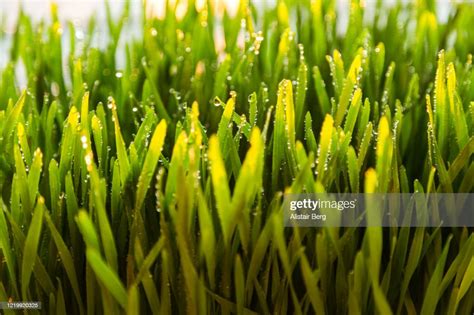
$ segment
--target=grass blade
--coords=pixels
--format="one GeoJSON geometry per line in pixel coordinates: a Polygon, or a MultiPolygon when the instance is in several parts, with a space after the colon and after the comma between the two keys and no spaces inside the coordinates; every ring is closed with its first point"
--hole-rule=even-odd
{"type": "Polygon", "coordinates": [[[43,220],[44,204],[44,198],[40,196],[37,201],[30,227],[27,234],[24,246],[22,263],[21,284],[22,296],[24,300],[29,300],[28,291],[29,293],[28,287],[30,283],[31,275],[33,271],[39,244],[40,239],[43,220]]]}
{"type": "Polygon", "coordinates": [[[99,253],[95,249],[91,248],[87,248],[86,253],[87,260],[89,264],[94,272],[97,278],[102,284],[111,294],[115,299],[119,305],[126,309],[127,309],[127,293],[122,283],[118,277],[115,273],[102,259],[99,253]]]}

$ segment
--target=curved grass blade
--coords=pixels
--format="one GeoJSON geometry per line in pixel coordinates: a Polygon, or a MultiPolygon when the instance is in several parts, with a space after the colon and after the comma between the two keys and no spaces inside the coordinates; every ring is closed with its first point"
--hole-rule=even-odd
{"type": "Polygon", "coordinates": [[[117,275],[103,260],[97,250],[91,248],[87,248],[86,253],[86,257],[88,262],[95,274],[97,278],[101,283],[115,299],[118,303],[121,306],[125,309],[127,309],[127,293],[122,283],[117,275]]]}
{"type": "Polygon", "coordinates": [[[226,244],[231,235],[231,227],[233,216],[228,210],[231,203],[231,197],[228,185],[228,181],[223,159],[221,155],[219,141],[216,136],[212,136],[209,140],[209,156],[211,171],[211,179],[213,184],[216,203],[217,212],[221,223],[223,236],[226,244]]]}
{"type": "Polygon", "coordinates": [[[303,279],[305,283],[306,287],[308,291],[308,295],[314,310],[316,314],[321,315],[326,314],[324,306],[324,301],[321,290],[319,289],[317,284],[319,281],[318,276],[318,272],[311,271],[310,265],[306,257],[302,255],[302,259],[300,261],[301,265],[301,269],[304,275],[303,279]]]}
{"type": "Polygon", "coordinates": [[[359,110],[361,103],[362,96],[362,92],[360,88],[357,88],[354,93],[351,102],[344,126],[344,133],[348,134],[349,132],[354,135],[354,129],[358,115],[359,115],[359,110]]]}
{"type": "Polygon", "coordinates": [[[1,131],[3,134],[0,141],[0,146],[4,148],[4,141],[8,141],[10,136],[14,133],[15,126],[22,112],[25,103],[26,97],[26,90],[24,90],[16,103],[12,109],[8,112],[3,125],[3,129],[1,131]]]}
{"type": "MultiPolygon", "coordinates": [[[[308,73],[307,67],[302,54],[300,58],[301,63],[298,70],[298,75],[296,92],[295,109],[296,124],[295,127],[298,132],[303,129],[302,126],[304,117],[303,117],[305,110],[305,104],[307,85],[307,71],[308,73]]],[[[299,47],[303,47],[302,45],[299,47]]]]}
{"type": "Polygon", "coordinates": [[[140,174],[137,186],[136,199],[135,206],[135,210],[138,211],[142,208],[148,188],[149,188],[150,182],[156,168],[159,157],[160,157],[166,134],[167,125],[165,120],[162,120],[158,125],[155,130],[151,140],[149,148],[144,161],[142,170],[140,174]]]}
{"type": "Polygon", "coordinates": [[[43,220],[44,204],[45,201],[43,197],[39,196],[37,202],[37,204],[35,208],[28,233],[26,237],[24,246],[22,263],[21,284],[22,296],[24,300],[29,300],[28,291],[29,293],[28,286],[29,287],[31,275],[33,271],[37,253],[38,251],[38,247],[41,236],[41,232],[43,220]]]}
{"type": "Polygon", "coordinates": [[[443,252],[439,258],[425,292],[422,308],[420,314],[423,315],[431,314],[435,313],[436,307],[439,301],[439,286],[441,283],[445,265],[449,249],[452,236],[449,236],[444,246],[443,252]]]}
{"type": "Polygon", "coordinates": [[[107,262],[114,271],[118,271],[117,252],[115,240],[105,208],[106,201],[105,194],[105,186],[104,182],[100,180],[97,170],[93,162],[92,151],[88,151],[85,156],[85,164],[91,180],[91,189],[90,193],[93,204],[97,212],[98,223],[99,227],[100,235],[105,255],[107,262]]]}
{"type": "Polygon", "coordinates": [[[392,138],[390,132],[387,118],[384,115],[380,120],[378,130],[378,134],[376,150],[377,161],[376,166],[376,170],[378,178],[379,192],[388,192],[389,182],[390,184],[391,165],[392,161],[393,149],[392,138]]]}
{"type": "Polygon", "coordinates": [[[157,80],[153,78],[150,70],[146,62],[146,60],[143,60],[142,65],[146,76],[152,91],[154,97],[156,102],[156,109],[161,118],[167,120],[165,121],[170,121],[170,117],[165,107],[160,94],[157,87],[157,80]]]}
{"type": "Polygon", "coordinates": [[[30,149],[24,125],[20,122],[18,122],[17,129],[17,133],[18,141],[26,163],[29,166],[31,166],[32,160],[30,149]]]}
{"type": "Polygon", "coordinates": [[[331,115],[327,114],[325,117],[321,131],[320,136],[320,140],[318,150],[316,172],[319,181],[322,181],[325,175],[326,170],[329,156],[332,138],[333,128],[334,121],[331,115]]]}
{"type": "Polygon", "coordinates": [[[93,223],[90,218],[86,210],[80,210],[76,217],[76,221],[79,228],[86,244],[87,248],[92,248],[97,251],[100,251],[99,239],[93,223]]]}
{"type": "Polygon", "coordinates": [[[242,261],[239,255],[237,255],[235,259],[234,268],[234,281],[235,285],[236,305],[236,309],[238,314],[243,314],[244,312],[245,300],[245,296],[244,291],[245,293],[244,280],[245,276],[244,275],[244,270],[242,265],[242,261]]]}
{"type": "Polygon", "coordinates": [[[461,282],[458,293],[456,299],[456,305],[454,309],[455,312],[461,300],[466,294],[474,281],[474,258],[471,258],[470,262],[464,274],[464,276],[461,282]]]}
{"type": "Polygon", "coordinates": [[[130,170],[130,163],[126,149],[124,140],[123,139],[119,122],[118,114],[117,113],[115,101],[112,98],[111,102],[113,118],[115,130],[115,138],[117,153],[117,158],[119,163],[122,186],[125,186],[130,170]]]}
{"type": "MultiPolygon", "coordinates": [[[[158,313],[160,309],[160,300],[156,286],[154,282],[153,276],[148,270],[144,273],[145,275],[142,281],[146,296],[148,300],[150,308],[154,314],[158,313]]],[[[135,250],[135,259],[138,266],[141,266],[143,263],[143,252],[139,241],[137,237],[134,248],[135,250]]],[[[136,285],[132,284],[132,286],[137,287],[136,285]]],[[[129,305],[130,305],[130,300],[128,301],[129,305]]]]}
{"type": "Polygon", "coordinates": [[[60,257],[69,279],[75,296],[78,304],[80,313],[83,314],[84,312],[83,303],[80,291],[79,284],[73,260],[72,256],[64,242],[62,237],[56,228],[48,213],[46,212],[44,217],[47,224],[51,232],[51,234],[58,250],[58,253],[60,257]]]}
{"type": "Polygon", "coordinates": [[[359,170],[358,163],[355,151],[353,147],[349,145],[349,148],[347,152],[347,161],[349,177],[351,190],[353,192],[358,192],[359,190],[359,170]]]}
{"type": "Polygon", "coordinates": [[[2,251],[3,256],[7,266],[8,272],[13,289],[14,293],[18,294],[17,280],[16,276],[15,267],[15,258],[13,254],[10,237],[10,235],[4,213],[7,211],[2,198],[0,198],[0,247],[2,251]]]}
{"type": "Polygon", "coordinates": [[[452,118],[455,122],[454,127],[459,148],[463,148],[467,143],[469,139],[467,121],[466,123],[465,114],[462,105],[462,103],[456,90],[456,75],[454,66],[452,62],[447,66],[447,89],[450,106],[450,110],[452,115],[452,118]]]}
{"type": "Polygon", "coordinates": [[[247,153],[234,189],[234,194],[232,198],[232,216],[240,214],[240,233],[244,249],[247,249],[248,242],[250,237],[250,206],[259,190],[262,186],[262,178],[264,158],[264,147],[261,134],[258,128],[254,128],[251,137],[251,146],[247,153]]]}
{"type": "Polygon", "coordinates": [[[34,155],[32,163],[29,172],[28,176],[28,180],[29,194],[31,199],[36,199],[37,193],[39,193],[39,185],[40,179],[43,163],[43,155],[40,149],[38,148],[34,151],[34,155]]]}
{"type": "Polygon", "coordinates": [[[284,97],[285,99],[283,83],[279,83],[278,92],[276,108],[274,121],[273,140],[272,168],[272,187],[274,190],[278,187],[278,183],[281,171],[282,164],[284,160],[285,154],[285,149],[287,146],[286,142],[285,125],[285,112],[284,97]]]}
{"type": "Polygon", "coordinates": [[[228,141],[231,141],[232,137],[232,119],[234,111],[235,103],[235,97],[231,97],[227,102],[225,106],[224,112],[219,123],[217,132],[217,136],[219,140],[219,144],[224,154],[224,161],[226,161],[229,150],[228,148],[229,144],[228,141]]]}
{"type": "Polygon", "coordinates": [[[313,76],[315,87],[316,92],[319,104],[323,115],[327,114],[331,114],[331,107],[329,99],[326,88],[326,85],[321,75],[319,68],[316,65],[313,69],[313,76]]]}
{"type": "Polygon", "coordinates": [[[305,137],[308,148],[310,152],[316,153],[317,149],[317,145],[312,125],[312,118],[310,113],[309,110],[306,114],[305,121],[305,137]]]}
{"type": "Polygon", "coordinates": [[[18,145],[15,144],[13,148],[14,150],[14,157],[16,173],[18,186],[20,187],[20,193],[19,191],[22,207],[22,212],[26,215],[27,221],[29,221],[31,212],[33,209],[34,202],[32,201],[29,190],[28,179],[25,167],[20,150],[18,145]]]}

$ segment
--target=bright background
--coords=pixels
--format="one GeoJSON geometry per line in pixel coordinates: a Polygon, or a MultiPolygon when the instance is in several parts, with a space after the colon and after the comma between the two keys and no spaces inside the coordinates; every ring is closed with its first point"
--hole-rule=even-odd
{"type": "MultiPolygon", "coordinates": [[[[107,42],[103,34],[106,30],[106,18],[104,0],[0,0],[0,69],[4,68],[8,61],[9,50],[11,45],[11,36],[14,31],[16,18],[21,4],[27,14],[36,21],[50,18],[50,6],[54,1],[58,6],[59,16],[64,27],[66,21],[73,21],[77,29],[85,29],[91,16],[95,15],[98,21],[97,32],[92,44],[99,47],[107,42]]],[[[123,34],[128,37],[140,34],[140,19],[143,0],[131,0],[131,14],[129,18],[128,34],[123,34]]],[[[350,0],[337,0],[338,8],[338,29],[340,33],[344,32],[347,26],[350,0]]],[[[149,13],[159,17],[163,15],[165,0],[147,0],[149,13]]],[[[440,0],[438,4],[438,14],[441,21],[446,20],[449,14],[451,0],[440,0]]],[[[231,12],[236,12],[240,0],[213,0],[218,8],[224,6],[231,12]]],[[[119,14],[123,6],[124,0],[110,0],[112,10],[114,14],[119,14]]],[[[273,6],[277,0],[254,0],[253,2],[257,7],[273,6]]],[[[376,0],[366,0],[366,18],[370,19],[376,0]]],[[[393,5],[398,0],[385,0],[384,4],[388,6],[393,5]]],[[[21,67],[17,76],[20,80],[19,85],[23,87],[21,67]]],[[[67,50],[67,27],[65,27],[64,46],[67,50]]],[[[173,0],[180,3],[181,7],[186,6],[186,0],[173,0]]],[[[415,0],[402,0],[402,2],[410,2],[415,0]]],[[[197,0],[198,5],[205,0],[197,0]]],[[[120,65],[120,55],[117,61],[120,65]]],[[[178,5],[177,16],[180,10],[178,5]]]]}

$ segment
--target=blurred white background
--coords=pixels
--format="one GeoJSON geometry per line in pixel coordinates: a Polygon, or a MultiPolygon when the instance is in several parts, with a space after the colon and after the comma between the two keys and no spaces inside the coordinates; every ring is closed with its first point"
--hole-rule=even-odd
{"type": "MultiPolygon", "coordinates": [[[[8,60],[11,39],[14,29],[20,6],[22,6],[24,10],[33,20],[37,21],[50,18],[50,7],[51,3],[56,3],[58,7],[59,16],[64,27],[66,21],[72,21],[78,29],[85,29],[91,16],[96,16],[98,22],[97,24],[95,37],[93,43],[94,46],[102,46],[106,41],[104,36],[106,25],[106,17],[104,0],[0,0],[0,28],[3,28],[3,32],[0,32],[0,69],[4,68],[8,60]]],[[[140,21],[142,6],[144,0],[131,0],[131,14],[129,18],[129,22],[128,33],[124,34],[126,38],[140,34],[140,21]]],[[[343,33],[347,27],[350,0],[337,0],[338,10],[338,32],[343,33]]],[[[146,0],[149,13],[162,17],[166,0],[146,0]]],[[[438,15],[441,20],[446,20],[449,14],[451,0],[438,0],[438,15]]],[[[239,4],[239,0],[212,0],[220,7],[225,6],[231,12],[235,12],[239,4]]],[[[120,14],[125,0],[110,0],[112,12],[116,15],[120,14]]],[[[366,10],[365,18],[370,20],[372,15],[376,0],[365,0],[366,10]]],[[[273,6],[278,0],[253,0],[252,2],[259,8],[273,6]]],[[[384,5],[390,6],[397,2],[397,0],[384,0],[384,5]]],[[[65,27],[65,32],[64,41],[66,41],[68,34],[67,27],[65,27]]],[[[171,0],[171,2],[178,1],[182,4],[187,0],[171,0]]],[[[406,3],[414,0],[400,0],[406,3]]],[[[198,3],[206,0],[197,0],[198,3]]],[[[68,45],[65,43],[66,50],[68,45]]]]}

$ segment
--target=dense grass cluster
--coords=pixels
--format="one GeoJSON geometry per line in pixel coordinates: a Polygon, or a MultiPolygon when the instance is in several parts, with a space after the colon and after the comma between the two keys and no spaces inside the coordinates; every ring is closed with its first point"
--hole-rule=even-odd
{"type": "Polygon", "coordinates": [[[474,307],[474,235],[470,228],[283,228],[282,206],[283,193],[320,192],[473,192],[474,180],[474,73],[471,66],[474,47],[474,4],[456,4],[445,23],[437,18],[435,0],[385,7],[380,0],[373,4],[373,18],[364,20],[365,9],[362,1],[352,0],[347,31],[338,33],[336,1],[281,1],[273,8],[260,9],[242,0],[234,16],[210,3],[189,3],[186,12],[177,18],[175,5],[168,5],[164,19],[143,15],[142,34],[122,39],[127,30],[128,2],[120,18],[113,17],[107,4],[109,41],[105,49],[92,46],[97,24],[93,18],[87,30],[60,24],[56,6],[52,7],[50,21],[35,23],[23,13],[19,16],[8,64],[0,73],[0,246],[0,301],[42,301],[44,313],[71,314],[205,313],[270,314],[302,313],[331,314],[470,314],[474,307]],[[21,91],[16,83],[15,71],[21,63],[25,68],[28,89],[21,91]],[[69,33],[70,56],[64,65],[62,35],[69,33]],[[123,69],[117,68],[117,55],[124,56],[123,69]]]}

